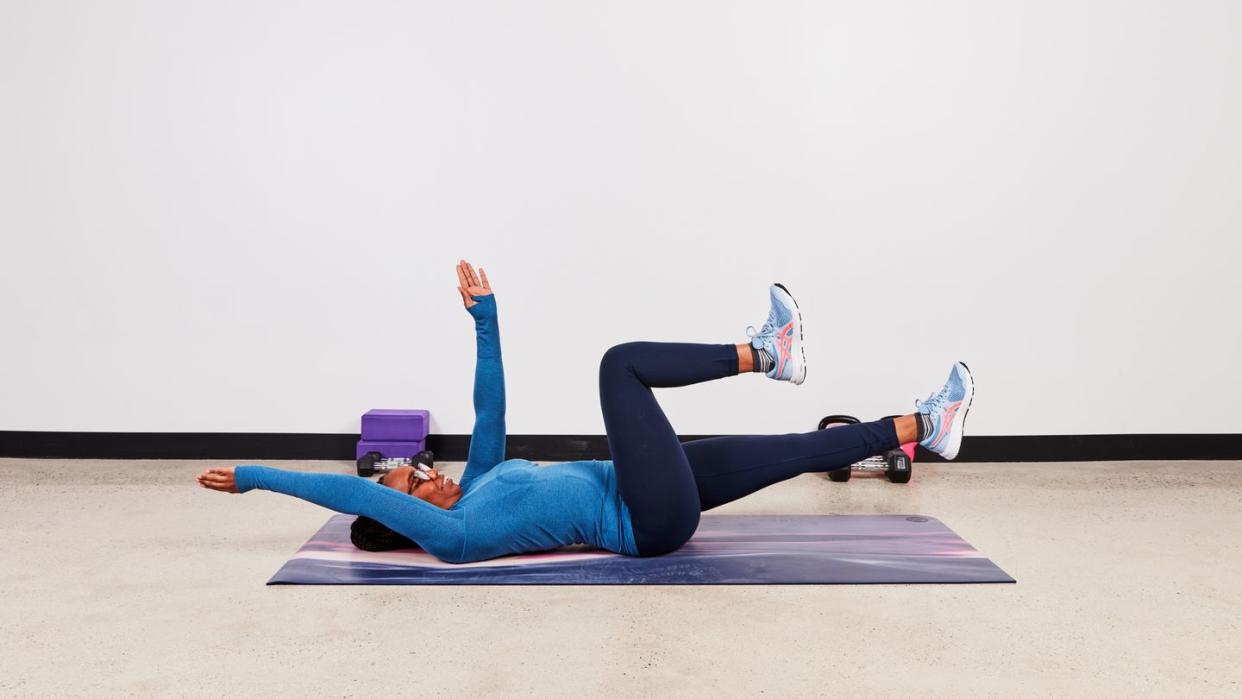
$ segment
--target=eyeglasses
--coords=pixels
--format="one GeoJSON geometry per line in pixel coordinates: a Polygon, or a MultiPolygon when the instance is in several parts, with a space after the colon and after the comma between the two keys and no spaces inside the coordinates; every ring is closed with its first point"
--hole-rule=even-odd
{"type": "Polygon", "coordinates": [[[411,474],[410,485],[410,495],[418,480],[427,481],[434,480],[430,473],[430,467],[422,463],[411,464],[414,468],[411,474]]]}

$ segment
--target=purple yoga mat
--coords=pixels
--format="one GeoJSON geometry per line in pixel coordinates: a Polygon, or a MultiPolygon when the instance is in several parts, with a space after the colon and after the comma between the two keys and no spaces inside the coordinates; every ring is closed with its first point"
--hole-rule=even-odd
{"type": "Polygon", "coordinates": [[[696,534],[679,550],[662,556],[642,558],[620,555],[583,545],[567,547],[548,552],[510,556],[467,564],[446,564],[417,548],[378,553],[363,552],[350,544],[349,529],[355,516],[338,514],[333,517],[269,580],[268,584],[498,585],[557,584],[590,585],[625,584],[847,584],[908,583],[1011,583],[1016,581],[935,518],[913,515],[826,515],[758,516],[703,515],[696,534]]]}

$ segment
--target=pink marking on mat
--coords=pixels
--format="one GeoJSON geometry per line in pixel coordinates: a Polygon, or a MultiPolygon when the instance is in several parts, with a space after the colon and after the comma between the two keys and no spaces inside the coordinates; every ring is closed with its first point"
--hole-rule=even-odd
{"type": "Polygon", "coordinates": [[[354,552],[328,551],[297,552],[292,559],[309,559],[333,561],[379,563],[409,567],[454,569],[469,568],[481,568],[523,565],[536,565],[552,559],[558,562],[595,560],[603,558],[616,557],[623,555],[604,550],[577,552],[572,551],[529,554],[517,554],[479,561],[463,563],[450,563],[442,561],[430,554],[410,549],[404,549],[402,553],[392,552],[367,552],[359,550],[354,552]]]}

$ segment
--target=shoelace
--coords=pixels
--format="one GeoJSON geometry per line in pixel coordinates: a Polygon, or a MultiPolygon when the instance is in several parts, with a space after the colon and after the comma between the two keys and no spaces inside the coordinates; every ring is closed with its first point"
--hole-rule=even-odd
{"type": "Polygon", "coordinates": [[[929,413],[943,409],[947,396],[947,386],[930,395],[926,400],[915,399],[916,412],[929,413]],[[926,406],[927,410],[923,410],[926,406]]]}
{"type": "Polygon", "coordinates": [[[748,325],[746,331],[747,337],[752,339],[757,336],[769,335],[775,333],[776,321],[776,311],[774,308],[770,310],[767,320],[762,327],[760,331],[756,332],[753,325],[748,325]]]}

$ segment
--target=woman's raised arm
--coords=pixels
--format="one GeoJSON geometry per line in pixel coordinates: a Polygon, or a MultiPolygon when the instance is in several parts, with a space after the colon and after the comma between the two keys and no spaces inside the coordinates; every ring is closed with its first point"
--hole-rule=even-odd
{"type": "Polygon", "coordinates": [[[470,482],[504,460],[506,435],[505,420],[505,386],[495,298],[485,272],[481,267],[477,276],[469,263],[463,260],[458,265],[459,289],[466,309],[475,320],[477,353],[473,400],[476,418],[469,448],[466,470],[460,481],[463,488],[469,487],[470,482]]]}

